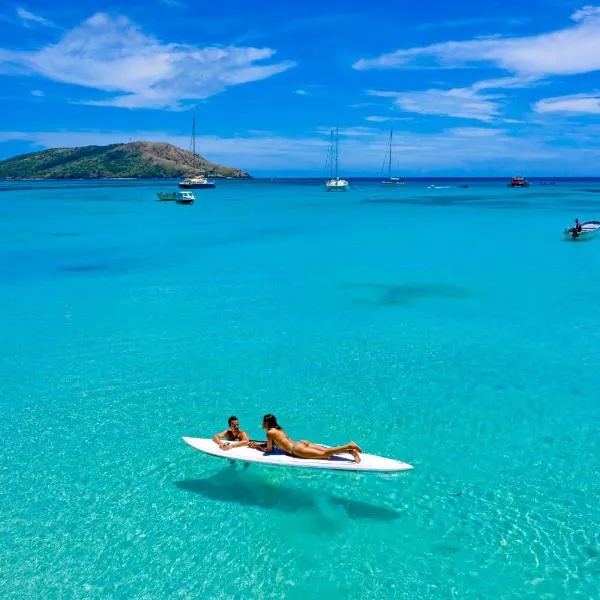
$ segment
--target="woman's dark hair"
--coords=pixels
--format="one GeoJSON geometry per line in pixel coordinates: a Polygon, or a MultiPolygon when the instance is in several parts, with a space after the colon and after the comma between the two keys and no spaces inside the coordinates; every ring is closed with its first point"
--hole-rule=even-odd
{"type": "Polygon", "coordinates": [[[233,421],[237,421],[239,419],[235,416],[230,416],[228,420],[228,424],[231,428],[231,425],[233,421]]]}
{"type": "Polygon", "coordinates": [[[270,414],[266,414],[263,418],[263,423],[265,423],[266,424],[268,429],[274,428],[277,429],[281,430],[282,428],[277,422],[276,418],[274,415],[270,414]]]}

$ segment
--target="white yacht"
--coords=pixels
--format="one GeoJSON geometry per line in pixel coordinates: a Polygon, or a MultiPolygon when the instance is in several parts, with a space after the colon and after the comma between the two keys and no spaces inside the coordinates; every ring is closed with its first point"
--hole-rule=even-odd
{"type": "Polygon", "coordinates": [[[389,137],[389,145],[388,149],[386,153],[386,157],[388,165],[388,175],[387,179],[381,181],[380,184],[387,186],[404,185],[406,182],[400,178],[391,176],[392,161],[393,139],[393,129],[391,129],[389,137]]]}
{"type": "Polygon", "coordinates": [[[325,182],[325,187],[326,191],[348,191],[349,183],[347,180],[343,179],[338,176],[339,161],[339,133],[336,127],[335,133],[331,131],[331,141],[329,150],[328,161],[331,171],[331,178],[325,182]]]}
{"type": "MultiPolygon", "coordinates": [[[[179,184],[179,188],[186,189],[202,189],[215,188],[216,186],[214,182],[201,175],[194,175],[183,179],[179,184]]],[[[195,143],[196,134],[195,127],[195,116],[193,117],[192,136],[192,151],[194,159],[194,170],[198,172],[198,164],[195,143]]]]}

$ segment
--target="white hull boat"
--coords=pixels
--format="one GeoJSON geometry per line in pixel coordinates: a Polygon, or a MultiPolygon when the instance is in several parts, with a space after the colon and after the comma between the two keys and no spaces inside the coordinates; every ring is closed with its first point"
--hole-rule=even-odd
{"type": "Polygon", "coordinates": [[[347,180],[343,179],[338,176],[339,160],[339,132],[336,127],[336,130],[331,132],[331,140],[328,159],[329,166],[331,169],[331,177],[325,183],[325,189],[327,192],[338,191],[347,191],[349,187],[349,183],[347,180]]]}
{"type": "Polygon", "coordinates": [[[392,170],[392,164],[393,142],[393,129],[391,128],[389,136],[389,146],[386,153],[384,160],[387,161],[388,169],[388,175],[387,179],[381,181],[380,184],[383,186],[391,186],[404,185],[406,182],[400,178],[391,176],[392,170]]]}
{"type": "Polygon", "coordinates": [[[574,227],[566,228],[564,230],[564,236],[566,240],[573,241],[584,241],[592,239],[600,229],[600,221],[588,221],[581,223],[581,231],[577,231],[574,227]]]}
{"type": "MultiPolygon", "coordinates": [[[[184,178],[179,184],[179,188],[184,189],[211,189],[216,187],[216,184],[205,176],[201,174],[197,174],[184,178]]],[[[199,169],[199,158],[196,152],[196,139],[195,116],[193,118],[192,130],[191,149],[193,156],[193,168],[196,173],[199,169]]]]}
{"type": "Polygon", "coordinates": [[[347,191],[349,184],[347,180],[338,178],[332,179],[327,181],[325,185],[327,191],[343,191],[343,192],[347,191]]]}

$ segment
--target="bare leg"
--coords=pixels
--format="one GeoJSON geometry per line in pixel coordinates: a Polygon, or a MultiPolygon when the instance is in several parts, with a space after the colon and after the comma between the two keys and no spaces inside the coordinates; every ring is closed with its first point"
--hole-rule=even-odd
{"type": "Polygon", "coordinates": [[[328,459],[332,456],[338,454],[351,453],[357,463],[361,461],[358,453],[362,450],[353,442],[350,443],[345,445],[334,447],[325,447],[313,445],[307,445],[299,443],[295,445],[294,450],[295,455],[300,458],[311,459],[328,459]]]}
{"type": "MultiPolygon", "coordinates": [[[[303,445],[305,447],[309,447],[314,448],[319,450],[322,449],[327,449],[327,447],[322,444],[318,444],[305,440],[300,440],[298,443],[303,445]]],[[[346,445],[350,448],[354,448],[357,452],[362,452],[362,450],[355,442],[351,441],[346,445]]]]}

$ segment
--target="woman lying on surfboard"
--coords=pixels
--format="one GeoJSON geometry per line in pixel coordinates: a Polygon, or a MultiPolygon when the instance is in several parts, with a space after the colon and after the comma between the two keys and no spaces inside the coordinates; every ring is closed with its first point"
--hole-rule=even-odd
{"type": "Polygon", "coordinates": [[[361,449],[354,441],[344,445],[335,447],[326,447],[306,441],[307,440],[294,441],[289,438],[284,431],[278,424],[275,415],[268,414],[263,417],[263,421],[261,427],[267,431],[267,443],[249,442],[249,447],[264,451],[268,453],[273,451],[274,447],[278,447],[289,455],[299,458],[308,459],[328,459],[332,456],[337,454],[348,453],[352,455],[356,463],[360,463],[361,459],[360,457],[361,449]]]}

